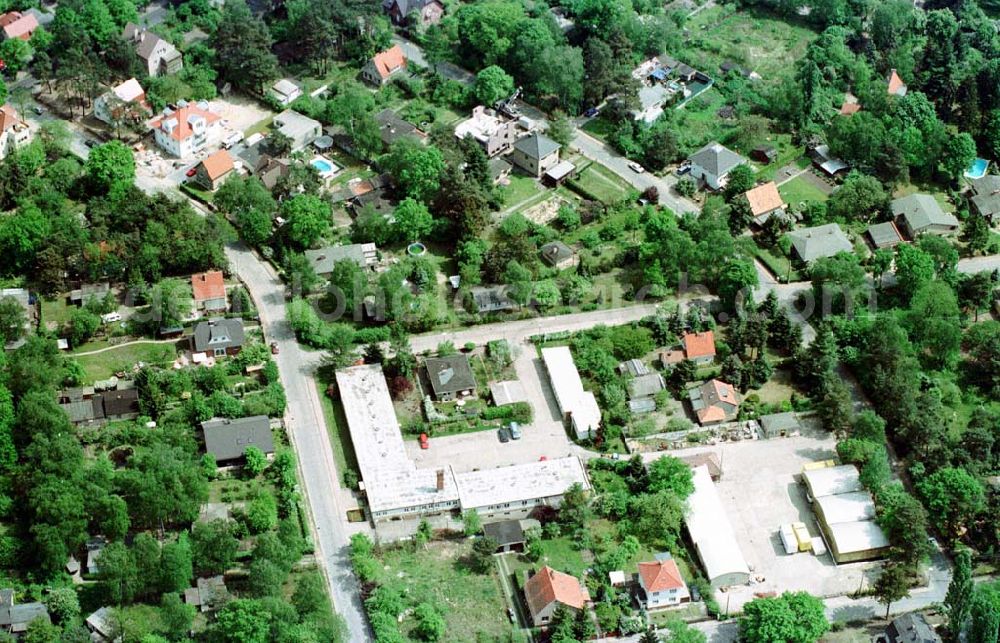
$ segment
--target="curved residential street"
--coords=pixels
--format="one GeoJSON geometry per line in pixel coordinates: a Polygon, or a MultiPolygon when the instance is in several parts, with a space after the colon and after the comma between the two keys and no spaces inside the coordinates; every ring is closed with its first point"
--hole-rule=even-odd
{"type": "Polygon", "coordinates": [[[297,454],[305,499],[309,505],[314,529],[315,557],[319,560],[327,579],[334,608],[346,621],[351,643],[367,643],[371,638],[359,592],[359,588],[350,563],[344,506],[339,503],[340,477],[333,460],[331,447],[313,374],[313,362],[298,344],[286,318],[284,286],[268,265],[243,243],[227,245],[226,253],[232,268],[246,286],[257,307],[267,341],[277,342],[279,353],[274,356],[287,396],[286,424],[289,437],[297,454]]]}

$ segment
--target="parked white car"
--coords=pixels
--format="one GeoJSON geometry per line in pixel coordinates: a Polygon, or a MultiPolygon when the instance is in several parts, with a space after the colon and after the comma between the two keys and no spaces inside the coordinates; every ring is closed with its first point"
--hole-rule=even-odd
{"type": "Polygon", "coordinates": [[[117,312],[111,312],[101,316],[103,323],[108,324],[118,322],[122,320],[122,316],[117,312]]]}

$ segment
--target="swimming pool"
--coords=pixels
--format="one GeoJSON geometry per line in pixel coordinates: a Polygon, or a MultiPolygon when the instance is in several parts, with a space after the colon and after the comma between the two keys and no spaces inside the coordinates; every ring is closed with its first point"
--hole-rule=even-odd
{"type": "Polygon", "coordinates": [[[989,165],[989,161],[981,158],[976,158],[970,167],[964,174],[965,178],[976,179],[983,178],[986,174],[989,165]]]}
{"type": "Polygon", "coordinates": [[[321,173],[327,173],[332,172],[334,168],[333,164],[325,159],[319,158],[315,158],[311,160],[311,165],[317,169],[321,173]]]}

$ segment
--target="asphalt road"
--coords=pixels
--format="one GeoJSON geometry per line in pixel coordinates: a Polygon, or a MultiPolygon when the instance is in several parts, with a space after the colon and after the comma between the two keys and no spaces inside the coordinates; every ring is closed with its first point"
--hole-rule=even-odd
{"type": "Polygon", "coordinates": [[[286,318],[284,286],[266,263],[241,243],[228,246],[226,251],[231,267],[247,287],[257,307],[267,341],[277,343],[280,352],[275,357],[286,393],[288,406],[285,417],[289,438],[297,454],[304,495],[311,509],[315,555],[326,575],[335,610],[345,619],[350,635],[349,641],[362,643],[370,641],[371,637],[360,597],[358,584],[349,561],[348,536],[344,526],[346,509],[339,504],[339,475],[332,457],[332,451],[313,374],[312,359],[298,344],[286,318]]]}

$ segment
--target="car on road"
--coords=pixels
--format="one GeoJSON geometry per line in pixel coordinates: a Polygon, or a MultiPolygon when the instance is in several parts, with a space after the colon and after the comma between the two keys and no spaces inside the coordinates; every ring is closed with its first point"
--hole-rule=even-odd
{"type": "Polygon", "coordinates": [[[635,172],[640,174],[645,172],[644,167],[637,162],[633,161],[628,163],[628,167],[635,172]]]}
{"type": "Polygon", "coordinates": [[[583,115],[588,118],[593,118],[599,115],[601,113],[597,107],[591,107],[585,111],[583,115]]]}
{"type": "Polygon", "coordinates": [[[185,172],[185,176],[190,177],[191,177],[195,176],[197,169],[196,167],[191,168],[185,172]]]}
{"type": "Polygon", "coordinates": [[[37,105],[32,108],[34,113],[37,115],[41,115],[45,113],[45,109],[42,107],[37,105]]]}
{"type": "Polygon", "coordinates": [[[279,347],[277,343],[275,342],[271,342],[269,346],[270,347],[270,351],[272,355],[276,355],[279,354],[279,347]]]}
{"type": "Polygon", "coordinates": [[[84,145],[88,148],[93,148],[100,144],[95,140],[91,139],[90,139],[85,139],[84,141],[84,145]]]}
{"type": "Polygon", "coordinates": [[[512,623],[516,623],[516,616],[514,611],[513,608],[509,607],[507,609],[508,617],[511,622],[512,623]]]}
{"type": "Polygon", "coordinates": [[[426,433],[421,433],[419,436],[419,447],[423,450],[429,449],[429,441],[428,437],[426,433]]]}
{"type": "Polygon", "coordinates": [[[517,440],[521,439],[523,434],[518,422],[511,422],[509,426],[510,435],[512,439],[517,440]]]}
{"type": "Polygon", "coordinates": [[[119,312],[111,312],[101,316],[102,321],[106,324],[108,324],[121,321],[122,318],[119,312]]]}
{"type": "Polygon", "coordinates": [[[679,177],[684,175],[690,172],[691,168],[691,161],[683,161],[678,167],[675,171],[675,175],[679,177]]]}
{"type": "Polygon", "coordinates": [[[539,460],[540,462],[549,460],[548,459],[547,456],[543,455],[539,457],[539,460]]]}
{"type": "Polygon", "coordinates": [[[498,438],[501,443],[506,443],[510,441],[511,437],[510,433],[506,427],[501,427],[498,432],[498,438]]]}

